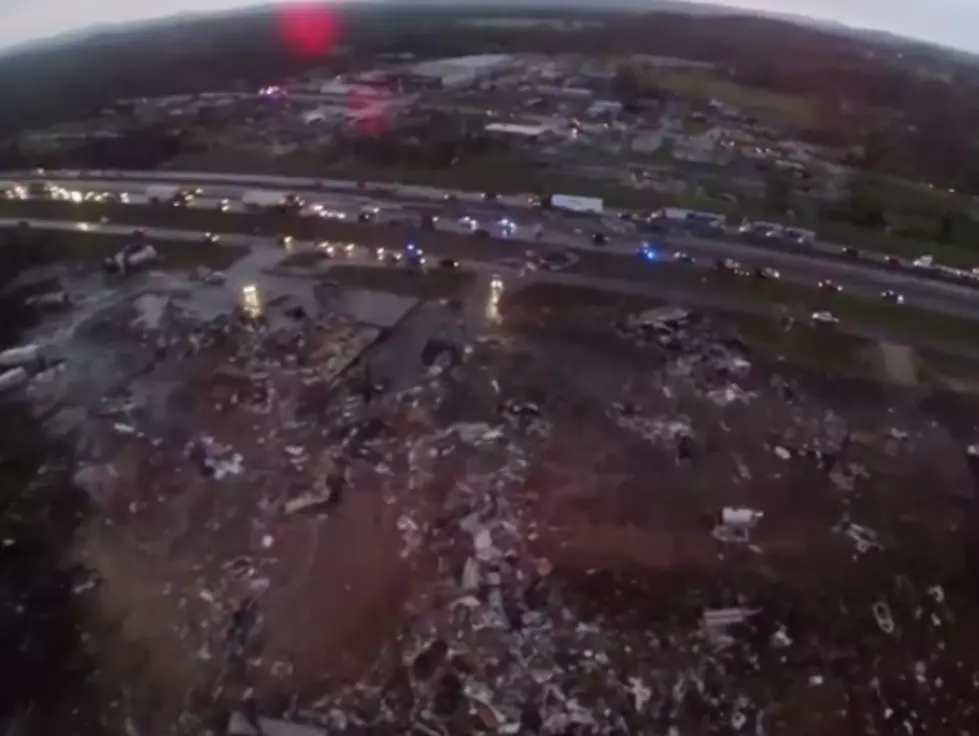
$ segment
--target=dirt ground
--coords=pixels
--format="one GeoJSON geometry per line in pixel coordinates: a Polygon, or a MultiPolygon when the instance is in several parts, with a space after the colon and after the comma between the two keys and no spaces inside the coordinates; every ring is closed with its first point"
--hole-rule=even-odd
{"type": "Polygon", "coordinates": [[[979,720],[974,692],[979,680],[975,531],[979,515],[964,447],[975,438],[974,405],[855,378],[844,381],[778,363],[702,317],[638,317],[634,302],[563,300],[550,289],[531,289],[504,296],[495,320],[464,347],[446,330],[467,311],[446,303],[436,327],[404,325],[437,349],[419,366],[417,354],[385,355],[384,350],[419,350],[418,340],[384,343],[336,380],[327,374],[318,317],[278,326],[222,326],[219,339],[188,362],[167,422],[100,427],[107,435],[99,465],[101,510],[78,554],[100,582],[85,594],[105,682],[126,684],[122,710],[145,734],[198,733],[249,701],[264,715],[319,724],[334,734],[589,733],[958,734],[979,720]]]}

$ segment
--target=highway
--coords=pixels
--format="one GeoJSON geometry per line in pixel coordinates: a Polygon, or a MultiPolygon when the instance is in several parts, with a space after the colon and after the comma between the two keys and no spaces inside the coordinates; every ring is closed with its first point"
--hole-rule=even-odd
{"type": "MultiPolygon", "coordinates": [[[[256,174],[224,174],[207,172],[70,170],[66,171],[16,171],[0,172],[0,180],[15,181],[43,180],[69,188],[89,188],[104,191],[125,191],[133,195],[135,203],[150,184],[170,183],[202,188],[209,197],[239,199],[244,192],[256,189],[266,189],[297,193],[310,200],[329,199],[350,204],[373,201],[400,202],[443,206],[447,197],[455,197],[460,206],[486,208],[482,192],[477,192],[395,183],[260,175],[256,174]]],[[[917,277],[956,283],[972,282],[971,275],[954,276],[940,270],[914,268],[908,260],[873,251],[863,251],[860,260],[869,265],[892,271],[914,271],[917,277]]],[[[500,195],[497,209],[525,211],[533,217],[537,211],[532,208],[530,194],[500,195]]],[[[845,245],[821,241],[804,247],[811,255],[839,260],[845,245]]],[[[793,248],[787,244],[753,244],[756,250],[770,252],[793,248]]],[[[607,221],[625,212],[609,208],[607,221]]],[[[593,218],[589,227],[602,227],[602,223],[593,218]]],[[[718,238],[718,242],[732,242],[729,238],[718,238]]],[[[697,241],[702,245],[705,239],[701,238],[697,241]]],[[[927,255],[923,246],[922,255],[927,255]]]]}
{"type": "MultiPolygon", "coordinates": [[[[629,259],[629,268],[650,268],[649,264],[641,263],[635,255],[640,235],[611,233],[608,246],[594,246],[589,239],[595,224],[593,220],[532,209],[513,211],[506,207],[482,201],[471,203],[437,202],[384,199],[352,191],[348,192],[316,192],[308,198],[306,216],[352,221],[366,208],[376,208],[375,221],[378,227],[393,223],[409,224],[417,221],[422,212],[440,212],[437,230],[457,234],[468,234],[474,225],[461,222],[464,216],[470,217],[492,237],[473,239],[472,249],[499,251],[506,248],[510,256],[522,256],[527,247],[539,248],[572,249],[577,252],[615,254],[629,259]],[[507,217],[514,227],[509,233],[499,222],[507,217]]],[[[700,237],[687,233],[675,233],[666,237],[662,255],[667,261],[676,249],[699,259],[734,258],[747,268],[770,267],[779,270],[785,279],[811,285],[821,280],[832,280],[851,293],[879,298],[881,291],[890,290],[903,294],[910,304],[942,313],[973,317],[979,309],[979,288],[922,278],[920,270],[885,269],[858,260],[828,259],[814,253],[765,248],[741,242],[700,237]]],[[[74,186],[80,191],[108,191],[129,193],[132,206],[146,205],[146,182],[92,181],[83,186],[72,180],[48,179],[53,184],[74,186]]],[[[240,199],[250,186],[223,184],[209,187],[190,207],[214,210],[222,198],[228,197],[230,212],[244,212],[240,199]]],[[[435,240],[427,234],[419,234],[424,241],[435,240]]],[[[467,257],[467,253],[450,253],[455,257],[467,257]]]]}
{"type": "MultiPolygon", "coordinates": [[[[779,264],[783,280],[812,285],[814,279],[830,278],[843,287],[848,295],[878,299],[881,287],[903,286],[908,305],[953,316],[979,320],[979,294],[965,290],[970,299],[963,299],[953,290],[962,288],[933,282],[909,280],[906,284],[881,283],[880,278],[894,280],[895,274],[867,269],[860,270],[848,264],[796,258],[779,264]]],[[[612,253],[602,248],[584,246],[577,250],[578,260],[573,270],[578,278],[592,277],[626,283],[646,294],[677,298],[694,290],[696,279],[691,279],[692,266],[685,283],[670,284],[668,274],[680,272],[665,271],[662,264],[644,262],[633,253],[612,253]]],[[[447,257],[510,269],[526,265],[525,243],[488,239],[455,240],[443,242],[431,237],[425,244],[426,254],[432,258],[447,257]]],[[[57,220],[28,220],[30,228],[90,232],[127,236],[133,234],[134,226],[57,220]]],[[[206,232],[147,226],[140,228],[148,241],[200,241],[203,245],[206,232]]],[[[275,237],[245,233],[221,233],[220,244],[243,247],[278,247],[275,237]]],[[[377,249],[365,240],[353,244],[353,255],[361,260],[374,261],[377,249]]],[[[296,240],[291,246],[291,251],[316,250],[323,242],[296,240]]],[[[748,268],[764,265],[757,253],[747,253],[756,259],[746,258],[740,262],[748,268]]],[[[0,227],[13,227],[23,224],[22,220],[0,219],[0,227]]],[[[703,255],[714,255],[719,244],[707,243],[703,255]]],[[[337,242],[337,251],[342,252],[345,243],[337,242]]]]}

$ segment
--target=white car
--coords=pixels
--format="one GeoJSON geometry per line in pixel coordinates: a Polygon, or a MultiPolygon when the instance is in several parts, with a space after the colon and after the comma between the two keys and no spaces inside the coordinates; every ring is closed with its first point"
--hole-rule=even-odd
{"type": "Polygon", "coordinates": [[[835,325],[839,324],[840,320],[830,312],[822,311],[818,312],[813,312],[810,317],[812,322],[816,324],[831,325],[835,325]]]}

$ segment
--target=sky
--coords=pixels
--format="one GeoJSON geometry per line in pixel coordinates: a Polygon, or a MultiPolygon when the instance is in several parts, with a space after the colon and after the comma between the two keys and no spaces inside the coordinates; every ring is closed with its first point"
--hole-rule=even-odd
{"type": "MultiPolygon", "coordinates": [[[[979,24],[979,0],[719,0],[725,4],[756,10],[804,15],[823,20],[835,20],[851,26],[878,29],[979,53],[979,34],[974,33],[979,24]]],[[[0,0],[0,48],[74,31],[80,31],[89,26],[161,18],[187,11],[200,12],[218,11],[265,3],[254,0],[0,0]]]]}

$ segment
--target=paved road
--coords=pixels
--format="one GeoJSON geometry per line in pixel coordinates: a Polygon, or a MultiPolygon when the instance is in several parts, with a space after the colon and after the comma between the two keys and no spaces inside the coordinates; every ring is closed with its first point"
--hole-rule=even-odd
{"type": "MultiPolygon", "coordinates": [[[[674,290],[650,273],[649,285],[641,286],[643,279],[637,275],[644,270],[656,270],[659,266],[641,261],[632,254],[614,254],[594,247],[580,249],[576,278],[628,276],[626,280],[640,285],[630,287],[648,294],[669,293],[671,297],[691,291],[690,287],[681,285],[674,290]]],[[[881,286],[880,278],[893,279],[896,275],[867,269],[863,271],[837,268],[848,265],[806,260],[799,263],[787,262],[783,268],[783,279],[803,283],[812,283],[813,278],[832,278],[850,294],[871,299],[878,298],[881,286]]],[[[441,245],[434,237],[426,248],[431,257],[449,256],[463,260],[486,263],[499,268],[520,269],[526,262],[524,244],[493,240],[473,239],[471,246],[441,245]]],[[[969,299],[963,299],[956,293],[948,294],[949,285],[910,281],[905,292],[909,304],[940,313],[979,320],[979,294],[965,290],[969,299]]],[[[131,234],[134,226],[46,220],[28,220],[32,228],[95,232],[122,235],[131,234]]],[[[148,240],[203,241],[205,233],[201,231],[146,227],[144,231],[148,240]]],[[[230,246],[263,247],[274,246],[274,238],[249,234],[223,234],[220,243],[230,246]]],[[[376,257],[376,248],[366,245],[356,245],[349,250],[354,257],[372,259],[376,257]]],[[[317,243],[310,241],[297,241],[291,246],[296,251],[317,249],[317,243]]],[[[22,221],[0,218],[0,227],[12,227],[22,221]]],[[[747,267],[758,265],[747,257],[741,262],[747,267]]]]}
{"type": "MultiPolygon", "coordinates": [[[[0,179],[11,181],[43,180],[77,186],[82,182],[105,189],[110,186],[125,189],[131,184],[137,193],[151,183],[169,183],[203,187],[210,196],[237,198],[245,191],[258,188],[299,192],[305,190],[313,190],[336,201],[362,201],[366,198],[422,203],[443,203],[447,195],[455,197],[465,206],[484,206],[483,193],[387,182],[358,182],[350,180],[273,176],[254,174],[222,174],[207,172],[89,170],[85,171],[20,171],[0,172],[0,179]]],[[[972,282],[971,275],[911,268],[910,261],[890,258],[909,270],[916,270],[918,276],[935,279],[959,278],[972,282]]],[[[844,246],[837,243],[819,242],[806,247],[813,255],[838,258],[844,246]]],[[[531,210],[529,194],[503,195],[499,202],[509,209],[531,210]]],[[[886,253],[864,252],[862,258],[871,265],[888,266],[886,253]]],[[[614,218],[623,211],[609,209],[608,214],[614,218]]],[[[758,249],[772,251],[769,245],[758,249]]],[[[979,287],[979,277],[974,282],[979,287]]]]}
{"type": "MultiPolygon", "coordinates": [[[[422,212],[440,212],[438,229],[445,232],[466,233],[476,226],[486,229],[492,237],[478,242],[480,248],[509,249],[520,256],[527,247],[571,249],[581,252],[615,253],[633,259],[640,236],[612,234],[608,246],[597,247],[590,242],[590,235],[594,228],[594,220],[532,209],[515,211],[487,203],[437,203],[376,198],[354,192],[344,193],[320,192],[310,197],[306,215],[354,221],[365,208],[377,208],[375,220],[378,224],[417,221],[422,212]],[[509,220],[513,229],[501,224],[503,218],[509,220]]],[[[851,292],[877,298],[883,290],[892,290],[903,294],[909,303],[944,313],[972,316],[979,307],[979,290],[969,286],[921,278],[918,270],[884,269],[862,261],[827,259],[809,251],[761,248],[750,244],[700,237],[687,233],[675,233],[661,239],[663,257],[669,259],[677,249],[700,259],[733,258],[750,268],[769,266],[778,269],[786,279],[812,285],[821,280],[833,280],[851,292]]],[[[194,208],[215,209],[222,198],[228,197],[231,211],[244,211],[239,198],[249,187],[241,185],[220,185],[206,188],[204,194],[193,203],[194,208]]],[[[146,205],[145,182],[92,182],[94,191],[127,191],[134,206],[146,205]]],[[[636,259],[635,268],[647,267],[636,259]]]]}

